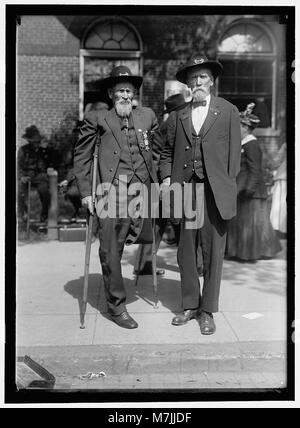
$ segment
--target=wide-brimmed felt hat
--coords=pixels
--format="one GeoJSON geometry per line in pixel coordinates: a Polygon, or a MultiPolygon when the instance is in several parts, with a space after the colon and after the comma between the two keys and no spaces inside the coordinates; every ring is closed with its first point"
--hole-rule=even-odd
{"type": "Polygon", "coordinates": [[[260,121],[259,117],[253,114],[252,112],[255,107],[255,103],[252,103],[248,104],[245,110],[246,111],[240,112],[240,122],[245,125],[253,129],[257,127],[260,122],[260,121]]]}
{"type": "Polygon", "coordinates": [[[126,66],[121,65],[116,67],[112,69],[110,76],[105,78],[100,81],[100,84],[102,88],[110,88],[116,84],[120,82],[125,81],[132,83],[134,87],[138,89],[141,85],[144,79],[140,76],[134,76],[129,68],[126,66]]]}
{"type": "Polygon", "coordinates": [[[38,129],[35,125],[33,125],[28,127],[25,129],[25,133],[21,137],[29,141],[41,141],[43,138],[38,129]]]}
{"type": "Polygon", "coordinates": [[[177,110],[184,106],[186,103],[185,99],[182,93],[178,93],[170,96],[164,101],[166,108],[163,112],[163,114],[169,113],[175,110],[177,110]]]}
{"type": "Polygon", "coordinates": [[[198,55],[193,57],[190,60],[178,70],[176,74],[176,78],[181,82],[186,84],[187,82],[187,73],[192,69],[201,67],[206,68],[210,70],[215,80],[223,70],[223,67],[221,63],[217,61],[206,59],[208,58],[204,55],[198,55]]]}

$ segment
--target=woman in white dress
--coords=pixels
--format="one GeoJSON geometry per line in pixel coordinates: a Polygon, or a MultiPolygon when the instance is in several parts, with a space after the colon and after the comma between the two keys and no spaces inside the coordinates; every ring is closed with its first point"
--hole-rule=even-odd
{"type": "Polygon", "coordinates": [[[272,203],[270,215],[270,218],[273,228],[278,231],[285,234],[287,231],[287,206],[286,202],[287,190],[287,182],[286,159],[286,143],[283,143],[279,151],[274,160],[274,167],[277,168],[274,177],[274,183],[272,191],[272,203]]]}

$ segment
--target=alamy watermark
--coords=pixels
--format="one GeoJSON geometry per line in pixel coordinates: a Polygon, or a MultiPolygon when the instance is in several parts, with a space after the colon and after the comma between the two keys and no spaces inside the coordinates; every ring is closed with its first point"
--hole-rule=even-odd
{"type": "Polygon", "coordinates": [[[101,183],[97,186],[95,206],[97,216],[102,219],[107,218],[173,218],[180,219],[185,218],[185,227],[188,229],[195,229],[201,227],[204,213],[204,183],[173,183],[170,185],[154,183],[147,185],[141,182],[136,182],[128,184],[126,175],[120,175],[117,184],[107,182],[101,183]]]}

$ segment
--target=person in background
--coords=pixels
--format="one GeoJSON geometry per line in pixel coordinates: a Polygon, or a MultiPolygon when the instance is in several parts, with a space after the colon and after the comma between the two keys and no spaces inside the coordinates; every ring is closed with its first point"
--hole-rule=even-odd
{"type": "Polygon", "coordinates": [[[57,152],[48,146],[39,130],[35,125],[33,125],[26,128],[25,132],[22,137],[28,142],[19,148],[18,153],[18,176],[19,180],[18,199],[18,207],[19,215],[21,220],[26,220],[28,215],[28,208],[27,203],[29,195],[28,194],[28,183],[31,182],[31,187],[37,190],[41,203],[42,207],[40,215],[40,221],[45,222],[48,217],[48,212],[50,204],[49,182],[47,172],[51,168],[56,168],[59,161],[57,152]]]}
{"type": "MultiPolygon", "coordinates": [[[[137,251],[135,260],[133,273],[137,275],[152,275],[152,244],[140,244],[137,251]]],[[[161,242],[165,233],[168,232],[168,243],[172,244],[174,243],[178,245],[179,239],[179,226],[177,225],[172,226],[168,219],[164,218],[158,218],[156,222],[156,251],[158,251],[161,242]]],[[[166,125],[168,116],[171,112],[179,110],[186,105],[185,99],[181,93],[169,96],[165,101],[165,109],[163,112],[164,119],[160,126],[160,130],[162,137],[162,144],[161,151],[163,148],[166,137],[167,125],[166,125]]],[[[164,269],[158,268],[157,271],[157,275],[162,275],[165,273],[164,269]]]]}
{"type": "Polygon", "coordinates": [[[274,257],[281,249],[280,243],[272,227],[269,217],[269,212],[267,200],[268,196],[266,187],[263,176],[262,159],[263,154],[259,142],[253,133],[254,130],[260,122],[260,119],[252,113],[254,107],[254,103],[249,104],[244,112],[240,113],[241,141],[241,168],[237,178],[238,193],[237,208],[237,216],[230,222],[227,235],[226,254],[227,257],[247,262],[254,262],[259,259],[265,257],[274,257]]]}
{"type": "Polygon", "coordinates": [[[270,218],[273,228],[277,231],[282,234],[286,234],[287,230],[287,175],[286,152],[286,143],[283,143],[273,161],[274,173],[274,185],[272,189],[272,203],[271,207],[270,218]]]}

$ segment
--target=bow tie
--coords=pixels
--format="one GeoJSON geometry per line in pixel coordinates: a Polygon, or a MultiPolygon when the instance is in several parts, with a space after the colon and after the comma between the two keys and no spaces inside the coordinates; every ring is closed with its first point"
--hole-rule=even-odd
{"type": "Polygon", "coordinates": [[[201,106],[206,106],[207,102],[206,100],[198,102],[193,102],[193,108],[195,108],[201,106]]]}

